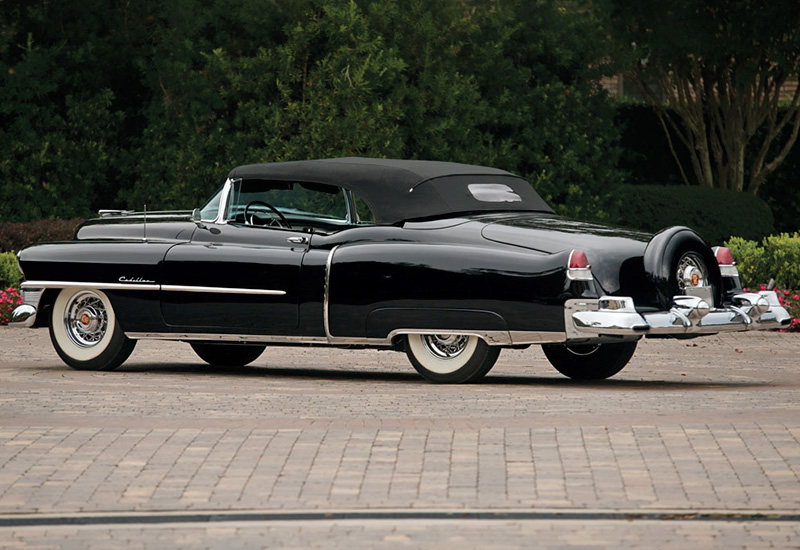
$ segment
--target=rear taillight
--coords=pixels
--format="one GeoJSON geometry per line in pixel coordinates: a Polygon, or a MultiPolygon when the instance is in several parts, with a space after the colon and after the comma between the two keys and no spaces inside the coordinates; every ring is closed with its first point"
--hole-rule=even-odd
{"type": "Polygon", "coordinates": [[[591,267],[585,253],[579,250],[573,250],[569,257],[567,275],[570,280],[585,281],[592,281],[593,279],[591,271],[591,267]]]}
{"type": "Polygon", "coordinates": [[[727,247],[715,247],[713,250],[715,257],[720,268],[721,275],[724,277],[737,277],[739,276],[737,267],[731,252],[727,247]]]}

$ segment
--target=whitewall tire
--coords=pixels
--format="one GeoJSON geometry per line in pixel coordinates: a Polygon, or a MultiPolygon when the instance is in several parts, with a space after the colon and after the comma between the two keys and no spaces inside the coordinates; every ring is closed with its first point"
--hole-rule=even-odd
{"type": "Polygon", "coordinates": [[[406,353],[413,366],[426,380],[436,383],[469,383],[479,381],[490,371],[499,356],[500,348],[489,346],[479,337],[472,335],[442,334],[411,334],[406,337],[406,353]]]}
{"type": "Polygon", "coordinates": [[[53,305],[50,326],[50,337],[56,351],[63,361],[71,367],[82,370],[111,370],[119,366],[130,356],[136,342],[127,338],[120,327],[110,301],[104,292],[88,288],[70,288],[61,290],[53,305]]]}

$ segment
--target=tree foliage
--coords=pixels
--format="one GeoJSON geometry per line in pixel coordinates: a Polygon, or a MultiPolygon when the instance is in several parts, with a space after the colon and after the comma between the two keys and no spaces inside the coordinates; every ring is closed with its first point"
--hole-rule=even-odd
{"type": "MultiPolygon", "coordinates": [[[[758,1],[754,0],[730,0],[655,2],[647,0],[610,0],[613,14],[611,28],[621,48],[628,51],[632,59],[629,74],[645,98],[656,109],[676,160],[680,163],[675,141],[689,151],[691,173],[700,185],[748,192],[755,195],[765,179],[777,169],[795,142],[800,128],[800,87],[796,89],[781,110],[781,92],[788,78],[800,73],[800,7],[795,0],[758,1]]],[[[681,166],[684,182],[689,183],[689,169],[681,166]]]]}
{"type": "Polygon", "coordinates": [[[120,2],[97,0],[73,3],[7,0],[0,41],[0,159],[1,221],[88,215],[98,207],[190,208],[199,205],[223,180],[228,170],[238,164],[353,155],[444,160],[496,166],[524,175],[562,212],[596,219],[605,216],[604,198],[621,177],[616,167],[618,133],[612,124],[613,106],[596,84],[608,58],[607,41],[597,17],[575,4],[502,0],[489,3],[458,0],[192,0],[120,2]]]}

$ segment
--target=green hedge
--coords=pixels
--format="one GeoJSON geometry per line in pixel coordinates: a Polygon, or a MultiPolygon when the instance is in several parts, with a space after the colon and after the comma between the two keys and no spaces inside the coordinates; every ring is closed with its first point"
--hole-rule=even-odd
{"type": "Polygon", "coordinates": [[[759,285],[768,283],[770,279],[774,279],[778,288],[800,290],[800,232],[792,234],[784,234],[768,236],[759,242],[735,237],[724,243],[732,252],[734,258],[737,263],[741,281],[744,287],[755,287],[759,285]]]}
{"type": "Polygon", "coordinates": [[[684,185],[619,185],[616,192],[617,200],[612,218],[615,224],[655,233],[665,227],[683,225],[693,228],[711,245],[718,245],[733,236],[756,240],[770,234],[773,227],[773,217],[767,204],[761,199],[742,193],[684,185]]]}
{"type": "Polygon", "coordinates": [[[5,289],[8,287],[18,287],[22,280],[22,276],[18,269],[16,258],[16,255],[12,252],[0,253],[0,289],[5,289]]]}
{"type": "Polygon", "coordinates": [[[79,225],[85,221],[80,218],[66,220],[48,219],[32,222],[0,222],[0,252],[8,252],[22,249],[29,245],[44,242],[66,241],[72,240],[79,225]]]}
{"type": "MultiPolygon", "coordinates": [[[[683,185],[678,165],[672,155],[661,124],[652,108],[644,104],[620,103],[616,111],[614,122],[621,132],[621,144],[623,152],[619,160],[619,168],[628,173],[626,183],[648,185],[683,185]]],[[[790,233],[800,230],[800,188],[797,184],[797,175],[800,170],[800,147],[796,144],[789,152],[784,162],[767,179],[759,190],[758,196],[768,204],[774,216],[774,232],[779,233],[790,233]]],[[[687,149],[677,141],[675,148],[685,167],[690,167],[690,159],[687,149]]],[[[773,145],[773,149],[784,143],[791,131],[791,124],[787,126],[773,145]]],[[[744,169],[749,170],[756,148],[750,147],[744,169]]],[[[781,110],[779,117],[785,116],[786,110],[781,110]]],[[[753,142],[760,143],[760,135],[753,142]]]]}

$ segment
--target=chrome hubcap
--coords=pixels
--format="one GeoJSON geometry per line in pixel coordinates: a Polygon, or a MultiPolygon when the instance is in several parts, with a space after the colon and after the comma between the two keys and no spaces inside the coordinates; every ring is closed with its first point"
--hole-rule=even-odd
{"type": "Polygon", "coordinates": [[[692,252],[687,252],[679,259],[677,271],[677,280],[679,289],[684,290],[688,288],[707,287],[707,270],[705,265],[700,256],[692,252]]]}
{"type": "Polygon", "coordinates": [[[451,359],[456,357],[462,353],[465,349],[468,341],[469,336],[459,335],[424,335],[423,340],[428,351],[434,356],[440,359],[451,359]]]}
{"type": "Polygon", "coordinates": [[[600,344],[587,344],[581,345],[566,346],[566,349],[574,355],[581,356],[588,356],[594,353],[600,348],[600,344]]]}
{"type": "Polygon", "coordinates": [[[94,292],[86,291],[77,294],[71,299],[66,308],[64,322],[66,333],[72,342],[81,347],[91,347],[96,345],[106,333],[108,325],[108,313],[101,299],[94,292]]]}

